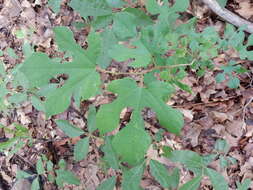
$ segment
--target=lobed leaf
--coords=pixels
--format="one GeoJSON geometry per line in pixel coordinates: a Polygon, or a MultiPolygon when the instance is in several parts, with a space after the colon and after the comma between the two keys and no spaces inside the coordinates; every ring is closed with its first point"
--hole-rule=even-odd
{"type": "Polygon", "coordinates": [[[131,48],[129,48],[123,45],[118,45],[118,44],[112,47],[113,48],[108,51],[109,55],[114,59],[119,62],[125,61],[130,59],[134,59],[135,60],[130,63],[130,66],[135,67],[146,67],[151,61],[151,55],[150,53],[142,43],[140,40],[139,40],[132,43],[133,47],[131,48]]]}
{"type": "MultiPolygon", "coordinates": [[[[107,3],[106,0],[71,0],[71,1],[69,4],[72,8],[80,14],[83,18],[87,18],[89,16],[93,16],[95,17],[109,15],[113,12],[112,11],[110,7],[107,3]]],[[[110,1],[109,2],[110,4],[110,1]]]]}
{"type": "Polygon", "coordinates": [[[135,19],[136,19],[134,15],[127,12],[120,12],[115,14],[113,20],[114,20],[113,25],[112,31],[113,31],[120,40],[125,40],[129,38],[133,37],[137,35],[137,31],[136,28],[137,24],[135,19]]]}
{"type": "Polygon", "coordinates": [[[56,40],[60,49],[71,53],[73,57],[73,62],[62,63],[55,62],[48,58],[47,54],[41,53],[34,53],[25,61],[20,70],[26,76],[30,83],[30,87],[41,87],[49,84],[50,79],[59,75],[63,74],[67,74],[68,78],[65,82],[63,86],[57,88],[57,87],[52,88],[50,93],[47,94],[46,99],[43,103],[47,116],[55,115],[62,112],[67,109],[70,103],[71,96],[73,95],[77,103],[82,99],[86,99],[95,95],[98,93],[100,84],[100,77],[95,68],[96,60],[91,59],[94,52],[89,49],[88,53],[85,53],[81,47],[74,41],[72,32],[68,28],[62,27],[57,27],[54,29],[56,37],[56,40]]]}
{"type": "Polygon", "coordinates": [[[123,162],[127,162],[131,165],[133,165],[137,164],[142,160],[143,160],[145,154],[151,142],[150,136],[147,133],[143,128],[143,127],[137,125],[137,123],[131,123],[121,130],[116,134],[112,141],[112,144],[113,148],[119,157],[123,162]]]}
{"type": "Polygon", "coordinates": [[[183,119],[182,114],[178,111],[166,105],[161,98],[161,96],[157,96],[157,91],[160,89],[147,86],[146,88],[142,88],[137,86],[136,82],[132,79],[128,78],[123,78],[125,79],[116,80],[112,82],[108,85],[108,90],[114,93],[118,94],[118,98],[112,103],[101,106],[100,110],[98,111],[96,119],[98,128],[102,134],[109,132],[113,130],[118,126],[119,122],[119,116],[121,111],[126,107],[130,107],[134,109],[133,113],[133,117],[137,117],[140,116],[140,113],[143,108],[148,107],[155,111],[157,115],[160,124],[172,133],[179,134],[181,129],[183,125],[183,119]]]}

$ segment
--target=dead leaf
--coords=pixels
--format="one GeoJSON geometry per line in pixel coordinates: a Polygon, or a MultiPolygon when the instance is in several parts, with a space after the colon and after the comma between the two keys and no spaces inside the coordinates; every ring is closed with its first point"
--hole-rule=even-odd
{"type": "Polygon", "coordinates": [[[235,11],[241,15],[243,17],[247,19],[250,19],[253,15],[253,3],[252,5],[251,1],[247,0],[240,0],[239,3],[240,8],[236,10],[235,11]]]}
{"type": "Polygon", "coordinates": [[[227,114],[226,113],[216,112],[218,111],[213,111],[212,110],[211,115],[215,121],[219,122],[217,123],[222,123],[226,121],[228,118],[227,114]]]}

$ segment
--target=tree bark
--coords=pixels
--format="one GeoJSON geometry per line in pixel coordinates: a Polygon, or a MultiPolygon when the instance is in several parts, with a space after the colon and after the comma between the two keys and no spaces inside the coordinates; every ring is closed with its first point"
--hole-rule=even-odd
{"type": "Polygon", "coordinates": [[[242,26],[246,26],[246,27],[245,31],[249,33],[253,33],[253,23],[250,22],[245,19],[242,18],[228,10],[224,8],[221,8],[219,4],[218,4],[216,0],[202,0],[203,3],[208,6],[209,10],[210,9],[216,14],[226,21],[238,27],[242,26]]]}

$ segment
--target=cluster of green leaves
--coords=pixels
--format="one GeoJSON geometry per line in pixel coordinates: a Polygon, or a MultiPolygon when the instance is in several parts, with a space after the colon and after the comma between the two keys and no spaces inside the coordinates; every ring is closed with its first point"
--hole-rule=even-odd
{"type": "MultiPolygon", "coordinates": [[[[20,90],[19,88],[21,85],[26,88],[27,84],[27,81],[25,76],[20,72],[19,71],[20,65],[15,66],[14,69],[6,71],[4,64],[0,59],[0,109],[1,111],[5,111],[9,108],[16,108],[23,102],[27,100],[27,91],[20,90]],[[6,87],[9,86],[8,88],[6,87]]],[[[33,48],[27,39],[32,34],[33,30],[16,30],[14,33],[17,39],[23,40],[22,51],[25,57],[27,58],[34,52],[33,48]]],[[[0,57],[5,55],[15,60],[19,59],[20,57],[16,54],[14,49],[10,48],[6,48],[4,51],[0,50],[0,57]]]]}
{"type": "MultiPolygon", "coordinates": [[[[208,176],[215,190],[223,190],[221,189],[228,190],[229,188],[228,183],[222,175],[213,169],[208,167],[208,164],[215,159],[214,155],[201,156],[196,153],[191,151],[181,150],[176,150],[171,152],[168,156],[170,160],[175,162],[179,162],[185,166],[185,167],[193,172],[194,172],[195,177],[191,180],[184,184],[178,189],[182,190],[186,190],[188,189],[197,190],[199,187],[202,177],[207,176],[208,176]]],[[[215,147],[217,150],[224,151],[228,152],[228,146],[224,140],[218,140],[215,147]]],[[[250,186],[251,180],[249,179],[244,180],[241,185],[238,181],[237,184],[237,188],[241,190],[247,190],[250,186]]],[[[227,158],[232,160],[232,157],[227,157],[227,158]]]]}
{"type": "Polygon", "coordinates": [[[232,157],[227,155],[228,152],[230,148],[226,141],[222,139],[218,139],[215,144],[215,150],[214,148],[215,153],[211,156],[214,158],[218,158],[219,159],[221,168],[223,169],[227,168],[230,164],[236,164],[237,160],[236,159],[232,157]]]}
{"type": "Polygon", "coordinates": [[[7,156],[11,157],[12,155],[16,153],[22,148],[26,145],[26,141],[30,141],[31,143],[32,138],[30,137],[29,132],[27,128],[19,124],[13,123],[12,126],[12,130],[9,125],[9,127],[8,127],[0,125],[0,129],[4,131],[5,134],[8,134],[13,136],[5,141],[0,143],[0,152],[4,152],[7,156]]]}
{"type": "Polygon", "coordinates": [[[64,160],[60,160],[57,166],[54,165],[51,161],[47,159],[45,155],[43,155],[37,160],[36,167],[36,174],[31,174],[27,172],[20,170],[17,171],[16,179],[29,178],[33,180],[32,182],[31,189],[32,190],[40,190],[41,188],[40,180],[42,176],[47,178],[49,182],[54,182],[60,187],[64,187],[64,184],[68,184],[79,185],[80,181],[71,171],[67,170],[66,171],[67,166],[66,162],[64,160]]]}
{"type": "Polygon", "coordinates": [[[222,82],[226,80],[226,76],[230,77],[229,78],[228,83],[228,87],[232,88],[236,88],[239,87],[240,83],[240,80],[235,76],[233,75],[236,73],[238,74],[243,73],[248,71],[240,65],[236,64],[236,62],[235,61],[231,61],[226,65],[221,67],[221,68],[223,71],[223,72],[216,75],[216,81],[218,82],[222,82]]]}
{"type": "MultiPolygon", "coordinates": [[[[87,38],[88,47],[85,51],[75,40],[72,32],[68,27],[58,26],[53,29],[58,50],[65,53],[63,58],[50,58],[47,54],[39,52],[31,52],[27,54],[24,63],[20,65],[11,73],[14,86],[23,86],[22,93],[15,93],[31,101],[35,108],[44,112],[49,117],[64,112],[69,106],[72,99],[78,107],[81,101],[94,97],[105,90],[117,95],[116,99],[110,103],[101,105],[97,112],[95,107],[90,107],[88,117],[88,133],[60,119],[56,122],[59,128],[65,132],[68,137],[87,136],[80,139],[74,147],[74,158],[76,162],[86,158],[89,150],[89,142],[94,131],[98,130],[105,143],[101,148],[104,153],[103,161],[107,167],[122,171],[123,175],[122,184],[123,190],[140,189],[139,185],[147,162],[146,153],[152,142],[152,138],[145,128],[142,112],[144,108],[149,108],[155,112],[159,123],[166,130],[178,135],[183,125],[183,118],[181,112],[165,104],[178,87],[191,93],[190,87],[180,81],[186,76],[188,67],[196,72],[199,76],[203,76],[205,70],[214,68],[211,60],[221,52],[231,48],[237,51],[242,59],[252,59],[251,52],[246,49],[252,45],[253,37],[249,37],[248,43],[244,45],[244,34],[241,27],[237,32],[231,25],[227,26],[224,37],[220,37],[213,27],[207,27],[201,34],[195,31],[196,17],[183,24],[175,23],[180,16],[189,6],[189,0],[177,0],[172,6],[166,1],[159,3],[154,0],[144,0],[144,9],[129,7],[123,0],[71,0],[69,5],[84,18],[86,28],[90,26],[90,32],[87,38]],[[103,82],[100,77],[99,71],[105,73],[112,60],[119,62],[128,61],[128,66],[135,70],[135,78],[129,72],[128,77],[112,81],[106,85],[106,89],[102,89],[103,82]],[[119,116],[123,109],[128,107],[132,108],[131,121],[113,136],[107,136],[108,132],[114,131],[120,124],[119,116]],[[131,168],[125,168],[124,162],[128,163],[131,168]],[[53,77],[58,82],[51,82],[53,77]]],[[[212,169],[208,168],[205,159],[196,153],[188,151],[174,151],[168,153],[167,157],[173,161],[179,161],[196,174],[196,178],[179,188],[184,189],[197,189],[203,175],[208,175],[216,190],[229,188],[224,179],[221,184],[216,182],[224,177],[212,169]]],[[[169,175],[164,165],[152,159],[149,163],[151,173],[164,188],[177,188],[179,175],[178,169],[173,170],[169,175]]],[[[230,77],[228,84],[231,88],[239,87],[239,81],[234,74],[245,70],[231,61],[228,65],[221,68],[224,72],[217,75],[216,79],[220,82],[224,80],[226,76],[230,77]]],[[[72,177],[60,176],[66,169],[57,169],[55,181],[58,185],[62,185],[64,181],[74,184],[79,184],[75,181],[67,181],[72,177]]],[[[100,189],[110,185],[112,190],[117,180],[113,176],[101,184],[100,189]]],[[[60,9],[60,0],[49,0],[49,6],[57,13],[60,9]]],[[[76,28],[83,27],[82,23],[75,23],[76,28]]],[[[21,31],[17,35],[22,37],[21,31]]],[[[5,81],[3,86],[7,86],[5,81]]]]}

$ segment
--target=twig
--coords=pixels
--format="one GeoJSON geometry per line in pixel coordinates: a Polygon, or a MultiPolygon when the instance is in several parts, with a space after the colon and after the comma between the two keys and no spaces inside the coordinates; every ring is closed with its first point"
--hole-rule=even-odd
{"type": "Polygon", "coordinates": [[[110,71],[103,69],[99,67],[95,68],[97,69],[97,71],[104,73],[116,75],[143,75],[147,73],[151,72],[155,70],[168,69],[179,67],[187,66],[191,66],[195,61],[195,59],[189,64],[179,64],[173,65],[159,66],[155,66],[151,68],[147,69],[145,69],[141,72],[120,72],[110,71]]]}
{"type": "Polygon", "coordinates": [[[251,103],[253,101],[253,97],[250,98],[250,99],[243,108],[243,121],[245,122],[246,109],[251,103]]]}
{"type": "Polygon", "coordinates": [[[245,26],[247,26],[246,27],[245,31],[249,33],[253,33],[253,23],[250,22],[245,19],[242,18],[228,10],[224,8],[221,8],[219,4],[218,4],[216,0],[202,0],[204,4],[208,6],[212,11],[226,21],[238,27],[245,26]]]}
{"type": "Polygon", "coordinates": [[[216,104],[224,102],[229,101],[232,99],[234,99],[238,97],[238,95],[234,96],[232,96],[225,99],[217,100],[204,103],[205,102],[198,103],[194,103],[182,105],[172,106],[174,108],[186,108],[199,106],[203,106],[208,107],[209,105],[216,104]]]}

